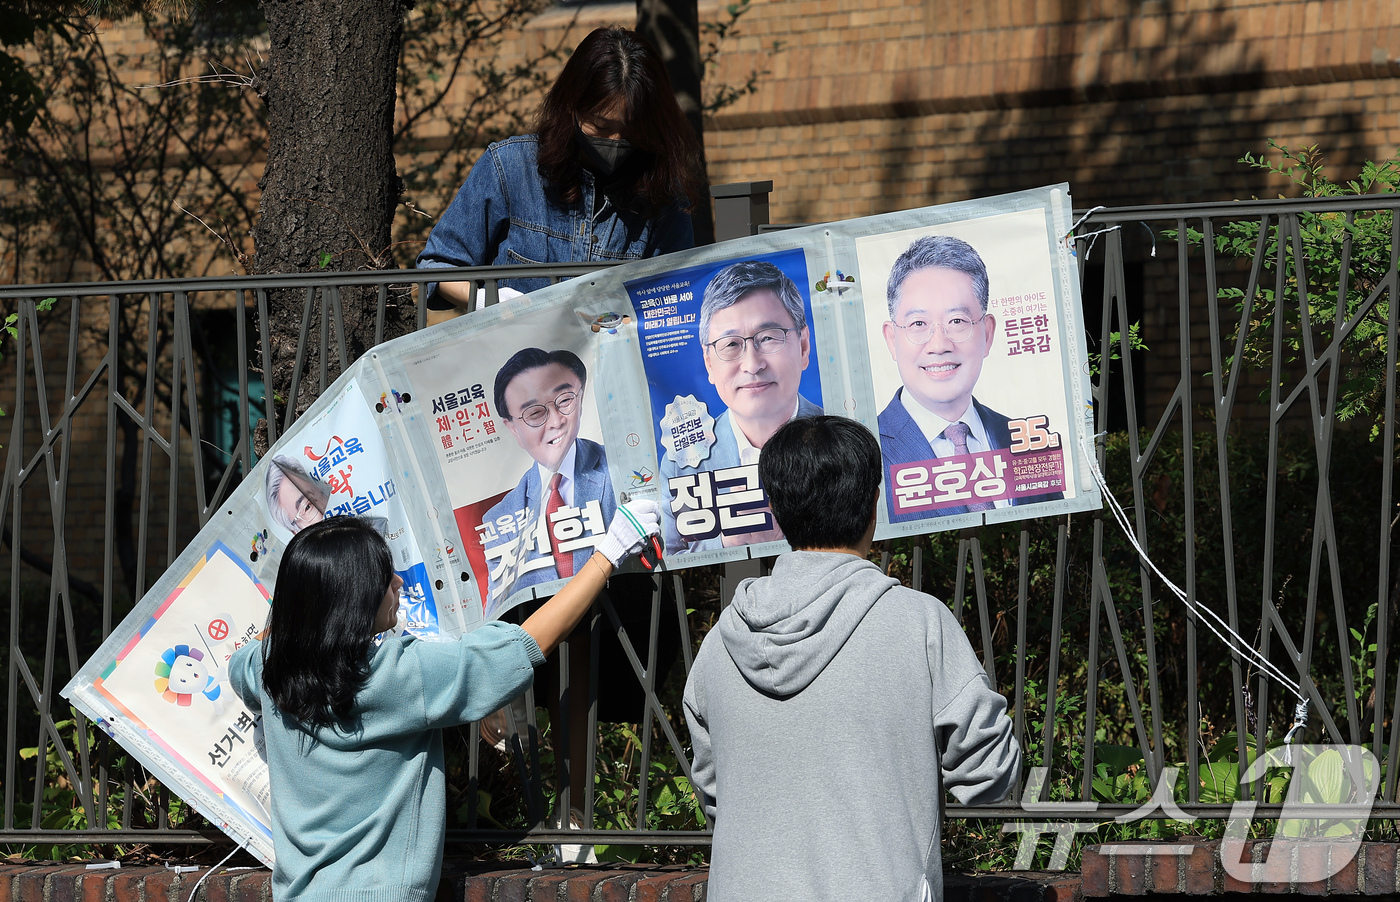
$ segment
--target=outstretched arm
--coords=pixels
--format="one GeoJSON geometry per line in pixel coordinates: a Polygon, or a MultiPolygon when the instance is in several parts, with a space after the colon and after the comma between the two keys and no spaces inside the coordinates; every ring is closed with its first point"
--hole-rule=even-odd
{"type": "Polygon", "coordinates": [[[647,499],[637,499],[619,507],[605,536],[585,565],[564,587],[525,621],[522,627],[536,642],[547,657],[573,629],[586,613],[616,567],[631,554],[641,549],[647,536],[658,534],[660,510],[656,503],[647,499]]]}

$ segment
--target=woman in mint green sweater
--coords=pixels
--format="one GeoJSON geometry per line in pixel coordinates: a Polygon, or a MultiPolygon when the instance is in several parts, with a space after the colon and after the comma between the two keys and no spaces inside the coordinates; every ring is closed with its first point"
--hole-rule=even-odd
{"type": "Polygon", "coordinates": [[[434,898],[441,870],[447,814],[442,728],[476,720],[494,711],[529,686],[537,667],[584,615],[616,566],[659,529],[659,508],[644,499],[622,506],[590,561],[567,585],[520,626],[491,621],[458,641],[433,643],[389,635],[375,648],[373,638],[395,625],[402,581],[394,572],[388,544],[370,524],[353,517],[336,517],[306,528],[291,539],[281,562],[265,639],[241,647],[229,661],[229,677],[235,691],[252,712],[262,714],[270,781],[275,860],[272,889],[277,902],[425,902],[434,898]]]}

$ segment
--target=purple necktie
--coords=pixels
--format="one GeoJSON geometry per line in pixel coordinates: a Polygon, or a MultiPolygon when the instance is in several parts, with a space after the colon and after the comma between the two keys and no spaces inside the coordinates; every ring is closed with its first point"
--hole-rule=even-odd
{"type": "MultiPolygon", "coordinates": [[[[941,435],[952,443],[956,455],[965,455],[970,453],[967,444],[967,439],[970,433],[970,428],[962,422],[954,422],[947,426],[941,435]]],[[[976,512],[992,510],[995,506],[992,502],[978,501],[965,504],[967,512],[976,512]]]]}

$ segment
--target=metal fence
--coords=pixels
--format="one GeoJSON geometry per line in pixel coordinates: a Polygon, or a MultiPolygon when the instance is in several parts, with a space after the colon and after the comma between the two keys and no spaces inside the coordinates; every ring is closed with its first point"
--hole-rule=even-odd
{"type": "MultiPolygon", "coordinates": [[[[1061,810],[1057,816],[1101,820],[1136,809],[1166,775],[1188,814],[1221,818],[1230,800],[1258,790],[1237,780],[1253,753],[1276,741],[1293,723],[1294,704],[1266,674],[1203,627],[1200,610],[1212,611],[1301,687],[1312,715],[1309,737],[1370,747],[1388,774],[1372,816],[1395,819],[1400,680],[1390,667],[1400,570],[1393,567],[1396,255],[1400,255],[1394,196],[1095,210],[1080,223],[1076,240],[1090,345],[1100,465],[1157,573],[1105,512],[885,543],[881,563],[910,584],[948,600],[1010,704],[1029,765],[1049,768],[1025,801],[1099,802],[1097,809],[1061,810]]],[[[388,272],[17,287],[0,290],[16,314],[13,379],[0,396],[11,419],[0,505],[10,582],[2,843],[207,843],[219,839],[131,766],[105,737],[78,722],[54,694],[250,469],[262,394],[255,367],[269,354],[268,292],[294,288],[319,328],[301,331],[302,347],[343,349],[341,290],[364,285],[376,288],[380,333],[386,307],[422,293],[423,273],[388,272]]],[[[689,571],[656,577],[643,626],[604,603],[591,620],[586,760],[570,761],[568,736],[552,735],[552,769],[529,698],[520,738],[498,759],[469,726],[453,742],[460,760],[449,842],[576,842],[684,845],[709,842],[673,791],[688,774],[684,725],[676,701],[698,634],[717,612],[726,582],[689,571]],[[623,776],[601,764],[600,646],[614,637],[640,692],[639,710],[624,732],[635,762],[623,776]],[[511,773],[524,810],[517,823],[491,823],[481,793],[511,773]],[[570,768],[583,766],[582,786],[624,786],[620,798],[592,791],[569,804],[570,768]],[[550,804],[581,809],[583,832],[551,827],[550,804]],[[664,673],[666,640],[678,641],[678,665],[664,673]]],[[[489,298],[501,277],[580,275],[587,267],[436,269],[431,275],[477,279],[489,298]]],[[[1006,804],[973,810],[949,805],[951,817],[1036,819],[1018,791],[1006,804]]],[[[568,709],[570,662],[560,661],[558,685],[542,687],[568,709]]],[[[294,422],[296,405],[267,427],[269,443],[294,422]]],[[[323,362],[307,379],[320,391],[334,375],[323,362]]]]}

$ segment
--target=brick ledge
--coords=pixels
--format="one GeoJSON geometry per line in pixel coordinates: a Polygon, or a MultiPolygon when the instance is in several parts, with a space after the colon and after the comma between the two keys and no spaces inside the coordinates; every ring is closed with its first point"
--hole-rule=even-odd
{"type": "MultiPolygon", "coordinates": [[[[1171,894],[1210,895],[1229,893],[1295,893],[1305,895],[1392,895],[1399,888],[1397,843],[1363,843],[1332,877],[1318,881],[1298,880],[1301,868],[1327,869],[1336,864],[1335,855],[1350,852],[1342,842],[1289,842],[1289,881],[1270,882],[1243,882],[1226,873],[1220,863],[1220,840],[1183,840],[1175,842],[1127,842],[1086,847],[1083,857],[1082,890],[1085,898],[1171,894]]],[[[1253,862],[1263,862],[1273,846],[1270,840],[1247,840],[1243,852],[1253,862]]]]}
{"type": "MultiPolygon", "coordinates": [[[[532,902],[545,899],[596,902],[702,902],[706,897],[706,867],[607,865],[534,870],[519,863],[447,863],[437,902],[532,902]]],[[[180,874],[164,867],[125,867],[113,870],[87,870],[84,865],[62,864],[0,865],[0,902],[187,902],[204,870],[180,874]]],[[[944,902],[1080,902],[1078,873],[1034,873],[971,875],[945,874],[944,902]]],[[[271,872],[265,869],[231,871],[222,868],[203,882],[194,902],[271,902],[271,872]]]]}
{"type": "MultiPolygon", "coordinates": [[[[944,902],[1071,902],[1115,896],[1210,895],[1257,892],[1314,895],[1392,895],[1400,891],[1400,843],[1365,843],[1337,874],[1324,881],[1303,882],[1296,879],[1300,866],[1327,864],[1339,844],[1322,842],[1291,844],[1291,881],[1267,884],[1241,883],[1223,872],[1219,840],[1170,842],[1135,841],[1085,847],[1082,875],[1071,872],[1010,872],[945,875],[944,902]]],[[[509,900],[596,900],[602,902],[698,902],[706,898],[707,868],[677,866],[609,865],[537,870],[515,863],[447,862],[438,902],[505,902],[509,900]]],[[[30,863],[0,866],[0,902],[186,902],[205,870],[180,874],[164,867],[128,867],[112,870],[87,870],[84,865],[30,863]]],[[[231,871],[225,868],[211,875],[200,888],[195,902],[271,902],[271,873],[265,869],[231,871]]],[[[1252,861],[1263,861],[1272,846],[1268,840],[1250,840],[1245,848],[1252,861]]]]}

